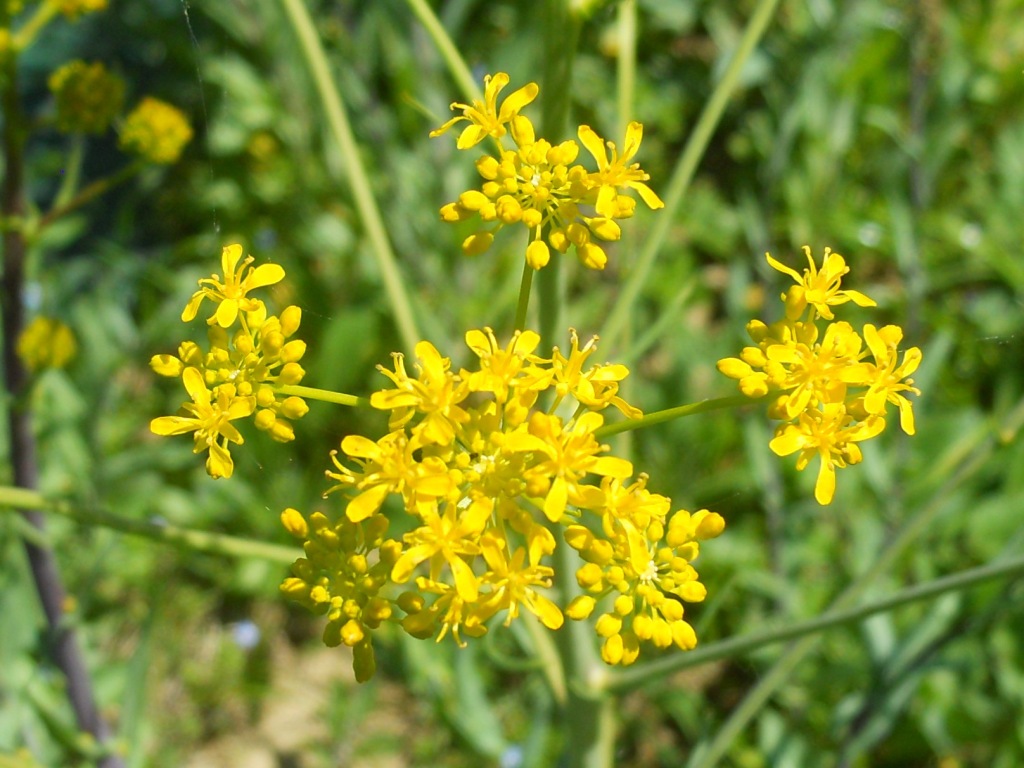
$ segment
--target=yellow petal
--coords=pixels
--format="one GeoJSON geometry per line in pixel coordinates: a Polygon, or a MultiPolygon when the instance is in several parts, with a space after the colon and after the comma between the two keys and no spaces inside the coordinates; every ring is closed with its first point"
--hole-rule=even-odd
{"type": "Polygon", "coordinates": [[[368,489],[351,500],[346,507],[346,515],[351,522],[358,522],[368,518],[377,512],[390,490],[387,485],[379,485],[368,489]]]}
{"type": "Polygon", "coordinates": [[[608,166],[608,159],[604,140],[591,128],[585,124],[578,127],[578,136],[580,141],[597,162],[599,169],[603,169],[608,166]]]}
{"type": "Polygon", "coordinates": [[[531,82],[523,86],[515,91],[506,98],[502,104],[498,119],[502,123],[507,122],[523,108],[534,100],[538,94],[539,90],[539,86],[535,83],[531,82]]]}
{"type": "Polygon", "coordinates": [[[215,316],[217,324],[223,328],[229,328],[234,322],[238,313],[238,301],[234,299],[225,299],[219,305],[215,316]]]}
{"type": "Polygon", "coordinates": [[[828,461],[822,458],[820,467],[815,487],[815,499],[823,506],[830,504],[834,497],[836,484],[835,469],[831,461],[828,461]]]}
{"type": "Polygon", "coordinates": [[[285,271],[280,265],[274,264],[264,264],[255,268],[245,280],[246,288],[251,289],[271,285],[281,281],[285,276],[285,271]]]}

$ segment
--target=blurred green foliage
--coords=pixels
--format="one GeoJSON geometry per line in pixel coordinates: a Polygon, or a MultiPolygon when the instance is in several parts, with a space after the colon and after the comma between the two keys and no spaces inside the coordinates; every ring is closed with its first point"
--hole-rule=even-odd
{"type": "MultiPolygon", "coordinates": [[[[699,416],[634,434],[635,459],[677,506],[715,508],[730,522],[725,536],[705,548],[700,571],[712,595],[694,614],[703,643],[816,614],[871,562],[900,522],[925,505],[941,505],[935,522],[893,572],[878,579],[875,595],[1021,550],[1024,445],[1012,434],[982,467],[937,499],[942,484],[1024,394],[1024,259],[1021,254],[1024,177],[1024,1],[891,3],[883,0],[784,0],[705,157],[633,319],[637,334],[660,318],[684,288],[693,291],[669,330],[635,362],[629,397],[646,411],[733,392],[713,364],[742,345],[746,320],[771,315],[781,283],[762,253],[797,266],[803,244],[840,251],[852,265],[851,285],[879,299],[882,322],[898,322],[924,351],[916,438],[889,433],[868,447],[863,466],[840,473],[836,503],[821,509],[811,499],[812,479],[767,451],[771,426],[759,411],[699,416]]],[[[232,241],[288,270],[275,300],[302,305],[308,384],[364,395],[384,384],[374,367],[400,346],[378,275],[295,40],[277,2],[146,0],[59,28],[26,60],[22,93],[34,115],[49,110],[46,74],[73,56],[99,59],[128,77],[130,93],[152,92],[188,111],[198,132],[182,163],[153,171],[55,226],[34,256],[31,288],[41,307],[67,321],[79,336],[81,355],[68,371],[46,373],[34,390],[45,489],[139,520],[155,520],[286,543],[277,515],[285,505],[313,511],[321,502],[328,451],[347,433],[382,431],[382,417],[313,403],[294,443],[281,446],[250,430],[231,481],[210,481],[186,440],[162,440],[147,433],[151,417],[176,411],[181,393],[147,369],[150,355],[173,350],[182,336],[179,314],[198,277],[215,270],[221,246],[232,241]]],[[[507,636],[472,652],[390,638],[378,681],[356,689],[341,653],[319,648],[317,623],[277,598],[280,566],[165,550],[154,544],[54,520],[48,532],[77,603],[67,618],[81,630],[105,711],[116,724],[132,766],[249,764],[257,747],[283,765],[547,766],[557,747],[552,701],[530,673],[492,663],[519,653],[507,636]]],[[[1024,615],[1020,584],[980,588],[830,632],[730,751],[735,766],[1016,766],[1024,764],[1024,615]]],[[[437,209],[467,187],[476,170],[447,143],[426,138],[458,95],[431,43],[402,2],[311,2],[424,333],[442,350],[459,350],[465,329],[487,325],[506,333],[515,311],[522,243],[509,236],[481,260],[461,256],[460,233],[438,221],[437,209]]],[[[640,160],[660,189],[754,4],[641,0],[635,117],[646,125],[640,160]]],[[[27,744],[43,765],[84,765],[57,677],[46,660],[47,639],[17,541],[23,526],[7,515],[0,518],[0,755],[27,744]]],[[[683,672],[622,700],[621,765],[675,766],[712,733],[781,650],[769,647],[749,657],[683,672]]],[[[540,77],[538,17],[533,3],[450,0],[436,10],[476,74],[507,70],[516,84],[540,77]]],[[[616,3],[598,3],[584,29],[569,98],[574,119],[615,135],[616,3]]],[[[568,317],[584,337],[600,328],[653,214],[640,210],[603,274],[574,272],[568,317]]],[[[50,138],[30,144],[37,202],[46,202],[68,147],[50,138]]],[[[110,139],[89,140],[85,174],[98,178],[118,162],[110,139]]]]}

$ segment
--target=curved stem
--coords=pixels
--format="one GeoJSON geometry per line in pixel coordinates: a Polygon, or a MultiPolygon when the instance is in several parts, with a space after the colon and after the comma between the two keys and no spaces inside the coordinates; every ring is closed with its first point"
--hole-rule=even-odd
{"type": "Polygon", "coordinates": [[[408,5],[424,27],[444,60],[452,77],[466,98],[470,101],[482,99],[482,94],[468,66],[439,20],[425,0],[407,0],[408,5]]]}
{"type": "Polygon", "coordinates": [[[368,176],[361,160],[344,108],[339,92],[333,79],[321,42],[306,5],[300,0],[280,0],[297,37],[323,107],[330,131],[344,160],[355,203],[368,236],[382,276],[391,307],[405,348],[410,352],[420,338],[406,290],[378,207],[372,193],[368,176]]]}
{"type": "Polygon", "coordinates": [[[354,407],[372,408],[370,399],[357,396],[317,388],[298,385],[282,385],[275,388],[283,394],[354,407]]]}
{"type": "Polygon", "coordinates": [[[729,408],[753,404],[765,398],[751,398],[744,395],[736,395],[727,397],[705,400],[649,413],[638,419],[628,419],[624,421],[606,425],[596,430],[594,434],[598,439],[623,432],[635,430],[658,424],[691,415],[729,408]]]}
{"type": "Polygon", "coordinates": [[[848,609],[840,610],[832,609],[815,618],[760,632],[756,632],[709,644],[687,653],[674,655],[638,667],[608,673],[604,687],[618,692],[627,691],[684,669],[723,659],[732,658],[750,653],[766,646],[818,633],[843,625],[858,622],[877,614],[887,612],[906,605],[931,599],[950,592],[965,590],[985,582],[1024,574],[1024,555],[966,570],[901,590],[885,598],[848,609]]]}
{"type": "Polygon", "coordinates": [[[744,32],[733,58],[704,108],[678,162],[664,198],[665,208],[658,216],[634,269],[612,309],[601,335],[609,351],[615,345],[624,329],[632,306],[636,301],[671,226],[676,225],[676,215],[684,195],[729,99],[736,87],[744,64],[763,35],[774,12],[779,0],[760,0],[744,32]]]}
{"type": "Polygon", "coordinates": [[[83,524],[113,529],[126,534],[140,537],[188,551],[196,551],[232,557],[251,557],[284,564],[292,564],[302,552],[296,548],[182,527],[164,523],[126,519],[101,510],[82,508],[63,501],[49,500],[39,493],[28,489],[12,487],[0,487],[0,509],[22,509],[35,510],[59,515],[83,524]]]}

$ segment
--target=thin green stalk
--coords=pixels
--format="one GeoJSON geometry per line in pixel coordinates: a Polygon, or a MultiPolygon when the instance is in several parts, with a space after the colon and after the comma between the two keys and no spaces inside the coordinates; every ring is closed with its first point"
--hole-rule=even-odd
{"type": "Polygon", "coordinates": [[[482,94],[477,83],[474,79],[469,67],[439,20],[425,0],[407,0],[408,5],[424,27],[431,38],[446,64],[451,75],[459,88],[470,102],[482,99],[482,94]]]}
{"type": "Polygon", "coordinates": [[[633,119],[636,73],[637,13],[637,0],[621,0],[618,7],[617,23],[618,27],[617,78],[617,115],[618,123],[616,137],[623,137],[629,122],[633,119]]]}
{"type": "MultiPolygon", "coordinates": [[[[895,562],[918,537],[929,528],[959,485],[986,465],[991,455],[1001,443],[998,430],[1006,428],[1014,432],[1024,424],[1024,400],[1021,400],[1000,425],[981,434],[978,439],[978,445],[970,459],[959,467],[936,492],[928,503],[911,518],[871,566],[843,591],[830,607],[829,611],[844,611],[856,604],[876,577],[890,569],[895,562]]],[[[816,634],[802,638],[789,647],[731,714],[707,747],[694,754],[688,764],[688,768],[710,768],[718,763],[734,740],[778,688],[814,648],[820,638],[816,634]]]]}
{"type": "Polygon", "coordinates": [[[947,593],[965,590],[985,582],[1024,574],[1024,555],[959,572],[898,591],[887,597],[852,608],[841,610],[832,609],[815,618],[764,631],[751,633],[719,642],[712,643],[685,654],[675,654],[635,668],[608,671],[605,688],[618,692],[625,692],[684,669],[724,659],[736,658],[767,646],[819,633],[836,627],[858,622],[877,614],[887,612],[906,605],[931,599],[947,593]]]}
{"type": "Polygon", "coordinates": [[[82,508],[64,501],[49,500],[35,490],[13,487],[0,487],[0,508],[5,510],[28,509],[59,515],[83,524],[113,529],[129,535],[137,536],[188,551],[198,551],[230,557],[251,557],[278,563],[291,564],[302,552],[296,548],[166,524],[126,519],[100,510],[82,508]]]}
{"type": "Polygon", "coordinates": [[[743,66],[763,35],[774,12],[779,0],[760,0],[742,36],[733,58],[704,108],[676,166],[664,197],[665,209],[659,213],[634,268],[616,302],[601,334],[606,350],[611,351],[622,333],[630,312],[639,295],[669,230],[676,222],[676,215],[684,195],[729,100],[737,85],[743,66]]]}
{"type": "Polygon", "coordinates": [[[594,432],[595,437],[599,439],[622,432],[635,430],[696,414],[717,410],[748,405],[758,402],[762,398],[752,398],[742,395],[705,400],[649,413],[638,419],[628,419],[624,421],[605,425],[594,432]]]}
{"type": "Polygon", "coordinates": [[[369,399],[357,396],[317,388],[298,385],[283,385],[276,388],[283,394],[338,404],[347,406],[368,408],[372,407],[369,399]]]}
{"type": "Polygon", "coordinates": [[[146,165],[144,161],[140,160],[127,166],[111,176],[94,181],[85,187],[67,201],[52,209],[39,219],[33,227],[26,233],[26,237],[30,240],[48,226],[63,216],[74,211],[105,193],[116,186],[123,183],[143,169],[146,165]]]}
{"type": "Polygon", "coordinates": [[[41,30],[56,16],[60,9],[60,3],[56,0],[47,0],[37,8],[35,14],[18,31],[11,41],[11,47],[16,51],[20,51],[29,46],[41,30]]]}
{"type": "Polygon", "coordinates": [[[348,171],[348,178],[359,215],[365,227],[384,282],[385,288],[404,347],[411,352],[420,337],[411,309],[411,305],[378,207],[372,193],[369,180],[348,121],[340,95],[330,71],[325,53],[307,7],[301,0],[280,0],[298,39],[300,47],[308,65],[330,129],[348,171]]]}
{"type": "Polygon", "coordinates": [[[524,259],[523,271],[515,318],[514,330],[520,331],[525,329],[530,296],[534,274],[535,270],[524,259]]]}

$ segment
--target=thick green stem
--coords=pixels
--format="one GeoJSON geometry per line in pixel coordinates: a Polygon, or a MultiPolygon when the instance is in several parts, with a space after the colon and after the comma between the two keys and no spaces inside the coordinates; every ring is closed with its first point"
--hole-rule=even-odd
{"type": "Polygon", "coordinates": [[[226,535],[191,529],[169,524],[125,519],[101,510],[82,508],[67,502],[50,500],[38,492],[24,488],[0,487],[0,509],[22,509],[35,510],[62,516],[83,524],[108,528],[130,535],[144,538],[188,551],[208,553],[230,557],[250,557],[290,565],[301,553],[300,549],[226,535]]]}
{"type": "Polygon", "coordinates": [[[932,599],[947,593],[965,590],[988,581],[1018,576],[1024,573],[1024,555],[964,571],[901,590],[885,598],[845,610],[830,610],[815,618],[760,632],[756,632],[703,646],[689,653],[673,655],[650,663],[619,671],[609,671],[604,688],[624,692],[665,677],[680,670],[724,659],[735,658],[771,645],[819,633],[837,627],[861,621],[873,615],[887,612],[906,605],[932,599]]]}
{"type": "Polygon", "coordinates": [[[676,223],[676,215],[685,193],[729,99],[736,87],[744,64],[763,35],[779,0],[760,0],[743,34],[733,58],[704,108],[688,140],[664,195],[665,209],[660,212],[636,264],[615,304],[601,333],[607,351],[611,351],[618,342],[628,320],[629,316],[670,228],[676,223]]]}
{"type": "Polygon", "coordinates": [[[728,408],[738,407],[755,403],[764,398],[752,398],[742,395],[726,397],[706,400],[649,413],[638,419],[629,419],[624,421],[606,425],[596,430],[593,434],[599,439],[622,432],[636,430],[687,416],[728,408]]]}
{"type": "Polygon", "coordinates": [[[369,399],[352,395],[317,388],[298,385],[281,385],[276,389],[283,394],[348,406],[368,408],[372,407],[369,399]]]}
{"type": "Polygon", "coordinates": [[[280,0],[298,40],[323,107],[329,128],[344,161],[355,203],[368,236],[383,279],[386,291],[404,347],[411,352],[420,338],[406,290],[378,207],[373,196],[368,176],[364,167],[344,109],[342,100],[333,78],[318,34],[305,4],[300,0],[280,0]]]}

